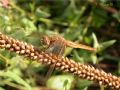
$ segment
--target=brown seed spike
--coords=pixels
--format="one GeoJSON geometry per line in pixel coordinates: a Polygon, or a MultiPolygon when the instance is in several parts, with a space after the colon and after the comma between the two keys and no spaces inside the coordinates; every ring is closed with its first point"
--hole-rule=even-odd
{"type": "Polygon", "coordinates": [[[109,73],[107,73],[102,70],[96,69],[92,66],[87,65],[79,63],[77,63],[74,61],[70,59],[59,56],[59,57],[51,53],[47,53],[43,51],[41,51],[38,49],[37,49],[33,46],[23,42],[21,42],[18,40],[13,39],[4,35],[1,32],[0,35],[0,48],[6,48],[6,49],[17,53],[21,55],[26,56],[29,58],[33,59],[39,62],[40,63],[41,63],[53,66],[54,65],[55,65],[55,69],[58,69],[64,71],[69,72],[74,74],[80,78],[89,79],[87,80],[92,80],[100,84],[100,85],[104,85],[109,87],[114,90],[120,90],[120,77],[117,77],[109,73]],[[21,49],[16,49],[19,47],[21,49]]]}

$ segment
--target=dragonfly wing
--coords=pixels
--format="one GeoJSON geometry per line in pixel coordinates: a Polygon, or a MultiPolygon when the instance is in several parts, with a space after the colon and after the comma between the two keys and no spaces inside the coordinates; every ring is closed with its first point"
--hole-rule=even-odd
{"type": "MultiPolygon", "coordinates": [[[[65,47],[65,43],[61,41],[56,41],[50,45],[50,47],[45,51],[48,53],[52,53],[58,56],[62,56],[64,53],[65,47]]],[[[45,81],[46,80],[47,80],[52,73],[54,69],[55,65],[52,65],[47,73],[45,81]]]]}
{"type": "Polygon", "coordinates": [[[62,56],[64,54],[65,46],[64,42],[62,41],[54,41],[56,42],[52,43],[46,51],[46,52],[50,53],[49,52],[59,56],[62,56]]]}
{"type": "Polygon", "coordinates": [[[92,51],[96,51],[96,49],[89,46],[83,45],[84,44],[79,44],[66,40],[67,47],[68,46],[74,48],[79,48],[88,50],[92,51]]]}

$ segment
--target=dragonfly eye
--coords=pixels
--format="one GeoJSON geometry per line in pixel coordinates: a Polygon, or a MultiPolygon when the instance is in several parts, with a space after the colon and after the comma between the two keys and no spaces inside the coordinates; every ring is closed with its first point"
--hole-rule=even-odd
{"type": "Polygon", "coordinates": [[[50,42],[49,37],[45,36],[44,35],[41,39],[41,43],[44,45],[45,45],[49,46],[50,44],[50,42]]]}

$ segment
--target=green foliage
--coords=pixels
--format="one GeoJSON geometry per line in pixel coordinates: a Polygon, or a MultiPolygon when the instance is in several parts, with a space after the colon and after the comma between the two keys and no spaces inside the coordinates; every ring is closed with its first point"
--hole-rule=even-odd
{"type": "Polygon", "coordinates": [[[120,23],[120,12],[113,14],[113,17],[116,18],[120,23]]]}
{"type": "Polygon", "coordinates": [[[61,90],[70,90],[71,86],[73,86],[73,82],[74,78],[72,75],[60,75],[58,76],[54,76],[50,78],[47,82],[47,86],[50,88],[61,90]]]}
{"type": "Polygon", "coordinates": [[[81,88],[79,89],[82,90],[87,90],[88,89],[88,85],[89,86],[93,83],[90,81],[80,79],[79,81],[78,79],[77,87],[81,88]]]}
{"type": "MultiPolygon", "coordinates": [[[[55,34],[59,34],[65,38],[65,39],[73,41],[77,43],[81,43],[96,48],[97,50],[96,52],[92,52],[85,50],[69,48],[67,47],[64,54],[65,57],[71,58],[77,62],[94,64],[95,66],[101,64],[105,64],[106,68],[100,67],[103,69],[108,69],[108,71],[117,75],[120,75],[120,59],[119,55],[120,51],[118,50],[120,42],[119,43],[120,37],[119,25],[120,19],[120,12],[116,11],[120,9],[120,3],[116,0],[115,3],[113,1],[99,0],[93,0],[100,4],[98,5],[91,2],[92,0],[36,0],[8,0],[9,6],[5,7],[6,6],[1,6],[2,4],[0,1],[0,31],[9,36],[34,45],[39,48],[42,48],[42,43],[41,45],[40,39],[44,34],[51,35],[55,34]],[[113,73],[110,69],[108,66],[117,66],[113,73]],[[114,62],[118,64],[113,65],[114,62]],[[113,8],[108,10],[109,7],[113,8]],[[113,13],[112,9],[115,9],[113,13]],[[102,61],[106,63],[102,63],[102,61]],[[107,62],[111,62],[110,64],[107,62]]],[[[36,88],[42,87],[41,83],[44,81],[44,77],[49,69],[42,65],[32,61],[28,60],[25,58],[18,56],[14,53],[11,53],[1,48],[0,53],[0,70],[1,68],[0,75],[0,90],[8,90],[12,89],[25,90],[36,90],[36,88]]],[[[64,73],[56,71],[55,70],[46,84],[46,87],[59,89],[64,90],[69,90],[73,89],[80,90],[89,90],[89,86],[94,86],[92,82],[84,80],[74,78],[70,75],[63,75],[64,73]],[[62,84],[58,88],[55,83],[62,84]],[[76,82],[73,84],[71,83],[76,82]]]]}
{"type": "Polygon", "coordinates": [[[93,18],[92,25],[97,28],[101,27],[102,26],[106,23],[108,19],[107,20],[108,17],[107,12],[102,9],[94,7],[93,8],[92,16],[93,18]]]}
{"type": "Polygon", "coordinates": [[[3,71],[0,72],[0,77],[2,77],[6,78],[6,81],[2,81],[1,85],[2,84],[9,84],[11,83],[8,83],[13,81],[21,85],[25,86],[27,90],[32,90],[31,86],[28,84],[21,78],[16,74],[14,73],[16,72],[6,71],[5,72],[3,71]],[[7,77],[9,80],[7,83],[7,77]]]}

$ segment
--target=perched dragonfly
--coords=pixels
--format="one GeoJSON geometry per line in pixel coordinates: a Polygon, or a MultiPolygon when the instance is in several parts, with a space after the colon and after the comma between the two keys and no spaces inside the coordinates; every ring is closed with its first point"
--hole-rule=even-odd
{"type": "MultiPolygon", "coordinates": [[[[54,35],[54,36],[49,37],[51,36],[43,36],[41,40],[43,44],[47,46],[47,48],[45,52],[54,54],[58,56],[62,56],[64,53],[64,51],[66,47],[77,48],[85,49],[91,51],[96,51],[96,49],[82,44],[78,44],[74,42],[67,40],[62,37],[58,35],[54,35]]],[[[52,73],[54,69],[54,65],[52,66],[51,67],[47,73],[46,77],[48,78],[52,73]]]]}
{"type": "Polygon", "coordinates": [[[58,56],[62,56],[66,47],[77,48],[85,49],[91,51],[96,51],[96,49],[89,46],[84,45],[82,44],[78,44],[74,42],[67,40],[62,37],[58,35],[55,35],[51,37],[47,36],[43,36],[42,39],[41,38],[43,44],[47,46],[47,48],[46,52],[50,52],[58,56]]]}

